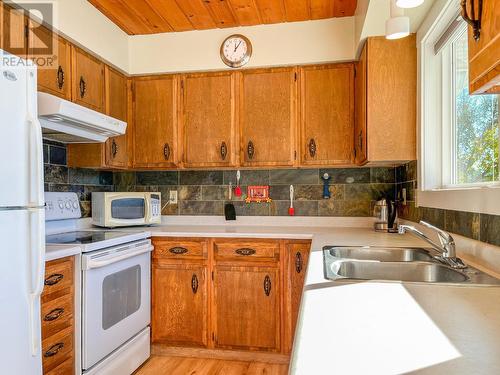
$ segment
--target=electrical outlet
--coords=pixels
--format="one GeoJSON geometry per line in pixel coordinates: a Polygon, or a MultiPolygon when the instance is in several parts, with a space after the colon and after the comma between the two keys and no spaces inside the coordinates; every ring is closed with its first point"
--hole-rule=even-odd
{"type": "Polygon", "coordinates": [[[178,202],[178,192],[175,190],[171,190],[169,193],[169,200],[170,204],[177,204],[178,202]]]}

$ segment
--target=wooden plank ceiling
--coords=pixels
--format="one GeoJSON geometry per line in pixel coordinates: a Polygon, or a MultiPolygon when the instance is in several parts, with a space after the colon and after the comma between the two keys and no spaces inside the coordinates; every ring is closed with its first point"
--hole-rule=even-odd
{"type": "Polygon", "coordinates": [[[233,27],[322,19],[338,17],[353,16],[358,0],[87,0],[129,35],[148,34],[233,27]]]}

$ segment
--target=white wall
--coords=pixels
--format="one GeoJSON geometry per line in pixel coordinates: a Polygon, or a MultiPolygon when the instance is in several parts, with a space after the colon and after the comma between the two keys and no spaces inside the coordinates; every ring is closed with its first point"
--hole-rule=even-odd
{"type": "Polygon", "coordinates": [[[251,40],[253,48],[253,55],[247,67],[253,67],[353,60],[355,47],[354,34],[354,16],[336,19],[300,22],[212,30],[171,33],[130,37],[129,46],[129,70],[131,74],[143,74],[150,73],[230,69],[220,60],[219,49],[221,44],[226,37],[235,33],[243,34],[251,40]]]}

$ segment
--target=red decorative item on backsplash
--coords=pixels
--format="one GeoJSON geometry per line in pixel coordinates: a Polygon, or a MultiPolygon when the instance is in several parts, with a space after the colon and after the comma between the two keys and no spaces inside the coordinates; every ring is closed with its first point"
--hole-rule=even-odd
{"type": "Polygon", "coordinates": [[[272,201],[270,197],[269,196],[269,186],[248,186],[247,189],[247,198],[245,199],[246,203],[256,202],[257,203],[265,202],[268,203],[272,201]]]}

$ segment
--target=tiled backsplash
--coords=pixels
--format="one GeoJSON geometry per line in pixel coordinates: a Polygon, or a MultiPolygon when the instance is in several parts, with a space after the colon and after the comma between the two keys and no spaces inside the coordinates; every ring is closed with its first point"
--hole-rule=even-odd
{"type": "MultiPolygon", "coordinates": [[[[395,168],[349,168],[345,169],[299,169],[241,170],[241,181],[243,196],[238,198],[233,195],[233,201],[238,215],[261,216],[276,216],[287,215],[289,204],[289,185],[293,183],[295,190],[295,211],[297,216],[371,216],[373,202],[385,196],[395,197],[395,168]],[[271,203],[256,203],[246,204],[244,201],[247,185],[270,185],[271,203]],[[323,185],[320,176],[327,171],[331,177],[330,191],[331,199],[322,199],[323,185]]],[[[49,191],[71,191],[79,194],[84,217],[90,215],[90,193],[94,191],[161,191],[164,205],[168,199],[170,190],[178,190],[178,205],[167,205],[162,212],[167,215],[224,215],[224,204],[228,202],[230,181],[235,187],[236,179],[236,171],[179,171],[111,172],[68,168],[66,161],[66,149],[63,145],[51,142],[45,142],[44,147],[45,169],[45,188],[49,191]]]]}
{"type": "Polygon", "coordinates": [[[415,207],[415,192],[417,188],[417,162],[413,161],[396,168],[397,184],[397,190],[399,198],[402,187],[407,189],[407,206],[400,205],[399,210],[399,217],[416,222],[423,220],[427,221],[440,228],[463,236],[495,245],[500,246],[500,216],[459,211],[422,207],[415,207]]]}

